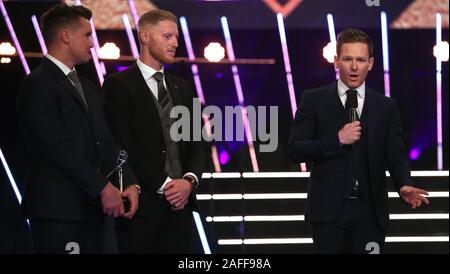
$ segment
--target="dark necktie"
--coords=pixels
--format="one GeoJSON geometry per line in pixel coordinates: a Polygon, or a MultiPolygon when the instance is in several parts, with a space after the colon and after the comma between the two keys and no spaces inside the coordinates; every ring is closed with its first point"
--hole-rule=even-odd
{"type": "Polygon", "coordinates": [[[80,97],[86,109],[88,110],[88,107],[87,102],[82,89],[81,83],[79,79],[75,70],[72,70],[67,76],[72,82],[80,97]]]}
{"type": "Polygon", "coordinates": [[[163,82],[164,76],[162,72],[156,72],[153,76],[153,78],[157,81],[158,87],[158,101],[163,109],[168,105],[169,101],[168,93],[165,87],[163,82]]]}

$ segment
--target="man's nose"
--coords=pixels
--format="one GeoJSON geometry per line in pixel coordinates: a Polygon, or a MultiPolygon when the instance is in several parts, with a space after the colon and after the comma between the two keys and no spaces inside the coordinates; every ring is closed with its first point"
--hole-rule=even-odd
{"type": "Polygon", "coordinates": [[[175,38],[172,42],[172,47],[173,45],[176,49],[178,46],[178,40],[176,39],[175,38]]]}

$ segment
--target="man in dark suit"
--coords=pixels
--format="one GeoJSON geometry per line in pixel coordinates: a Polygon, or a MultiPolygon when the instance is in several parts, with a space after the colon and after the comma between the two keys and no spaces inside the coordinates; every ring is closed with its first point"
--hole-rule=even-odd
{"type": "MultiPolygon", "coordinates": [[[[20,88],[18,106],[24,135],[31,150],[31,154],[22,206],[22,213],[25,218],[29,218],[35,252],[40,253],[66,253],[70,250],[83,253],[98,253],[102,251],[104,213],[115,217],[123,216],[131,219],[137,209],[138,189],[132,184],[122,193],[104,176],[114,168],[120,150],[108,130],[102,109],[100,93],[92,83],[77,75],[74,65],[89,62],[92,44],[89,20],[92,14],[90,10],[81,6],[56,5],[47,11],[41,18],[41,26],[48,49],[48,53],[37,68],[25,78],[20,88]],[[125,213],[122,197],[128,199],[131,204],[130,210],[125,213]]],[[[126,168],[125,175],[129,182],[137,182],[131,171],[126,168]]]]}
{"type": "Polygon", "coordinates": [[[188,82],[165,71],[164,64],[172,64],[178,44],[178,29],[176,16],[169,12],[161,10],[151,10],[141,15],[138,25],[138,33],[140,44],[140,56],[136,63],[126,70],[109,77],[103,85],[105,111],[108,123],[113,134],[120,143],[129,153],[129,162],[142,185],[142,194],[140,198],[140,206],[133,220],[126,220],[118,226],[119,248],[122,253],[192,253],[191,243],[195,233],[192,226],[192,209],[196,208],[195,190],[205,167],[207,148],[204,143],[183,140],[177,141],[170,135],[170,129],[174,122],[169,116],[170,111],[177,106],[187,107],[192,118],[194,91],[188,82]]]}
{"type": "Polygon", "coordinates": [[[399,114],[394,100],[365,87],[365,79],[373,64],[373,42],[362,30],[348,29],[339,34],[337,42],[337,56],[335,56],[335,67],[339,69],[340,77],[338,81],[317,89],[305,91],[291,129],[289,144],[292,160],[296,162],[311,162],[311,171],[306,208],[306,218],[312,225],[313,241],[317,253],[365,253],[368,242],[374,242],[382,250],[389,218],[388,207],[388,194],[386,182],[385,169],[389,170],[393,182],[403,201],[415,208],[429,201],[421,195],[428,195],[426,191],[414,187],[410,177],[410,167],[403,139],[399,114]],[[348,114],[354,115],[353,120],[348,118],[348,114]]]}

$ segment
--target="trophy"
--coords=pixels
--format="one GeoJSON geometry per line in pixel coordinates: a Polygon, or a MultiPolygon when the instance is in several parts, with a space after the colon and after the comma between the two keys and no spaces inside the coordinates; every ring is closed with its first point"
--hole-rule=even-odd
{"type": "MultiPolygon", "coordinates": [[[[116,167],[106,176],[107,180],[110,177],[117,171],[118,179],[119,189],[122,194],[123,190],[123,165],[126,163],[128,156],[127,152],[124,150],[120,150],[116,164],[116,167]]],[[[128,200],[127,199],[123,199],[124,209],[125,207],[125,212],[128,212],[130,208],[130,204],[128,200]]]]}

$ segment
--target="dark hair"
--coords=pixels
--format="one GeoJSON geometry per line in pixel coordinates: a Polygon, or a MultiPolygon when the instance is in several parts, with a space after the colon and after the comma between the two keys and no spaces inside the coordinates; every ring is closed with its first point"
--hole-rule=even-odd
{"type": "Polygon", "coordinates": [[[165,10],[156,9],[154,10],[150,10],[141,15],[141,16],[138,21],[138,28],[140,29],[146,24],[156,25],[157,24],[161,21],[167,21],[165,20],[171,21],[177,24],[177,18],[174,14],[170,12],[165,10]]]}
{"type": "Polygon", "coordinates": [[[362,31],[357,29],[353,29],[349,28],[344,30],[338,34],[337,38],[336,53],[338,57],[342,48],[343,44],[348,43],[357,43],[357,42],[366,44],[368,48],[369,53],[369,57],[373,57],[373,43],[371,39],[367,34],[362,31]]]}
{"type": "Polygon", "coordinates": [[[72,26],[74,24],[81,18],[86,18],[84,19],[90,20],[92,16],[92,13],[89,9],[82,6],[71,6],[64,4],[59,4],[54,6],[45,12],[40,18],[42,31],[45,42],[48,44],[52,43],[56,36],[58,30],[62,27],[72,26]]]}

